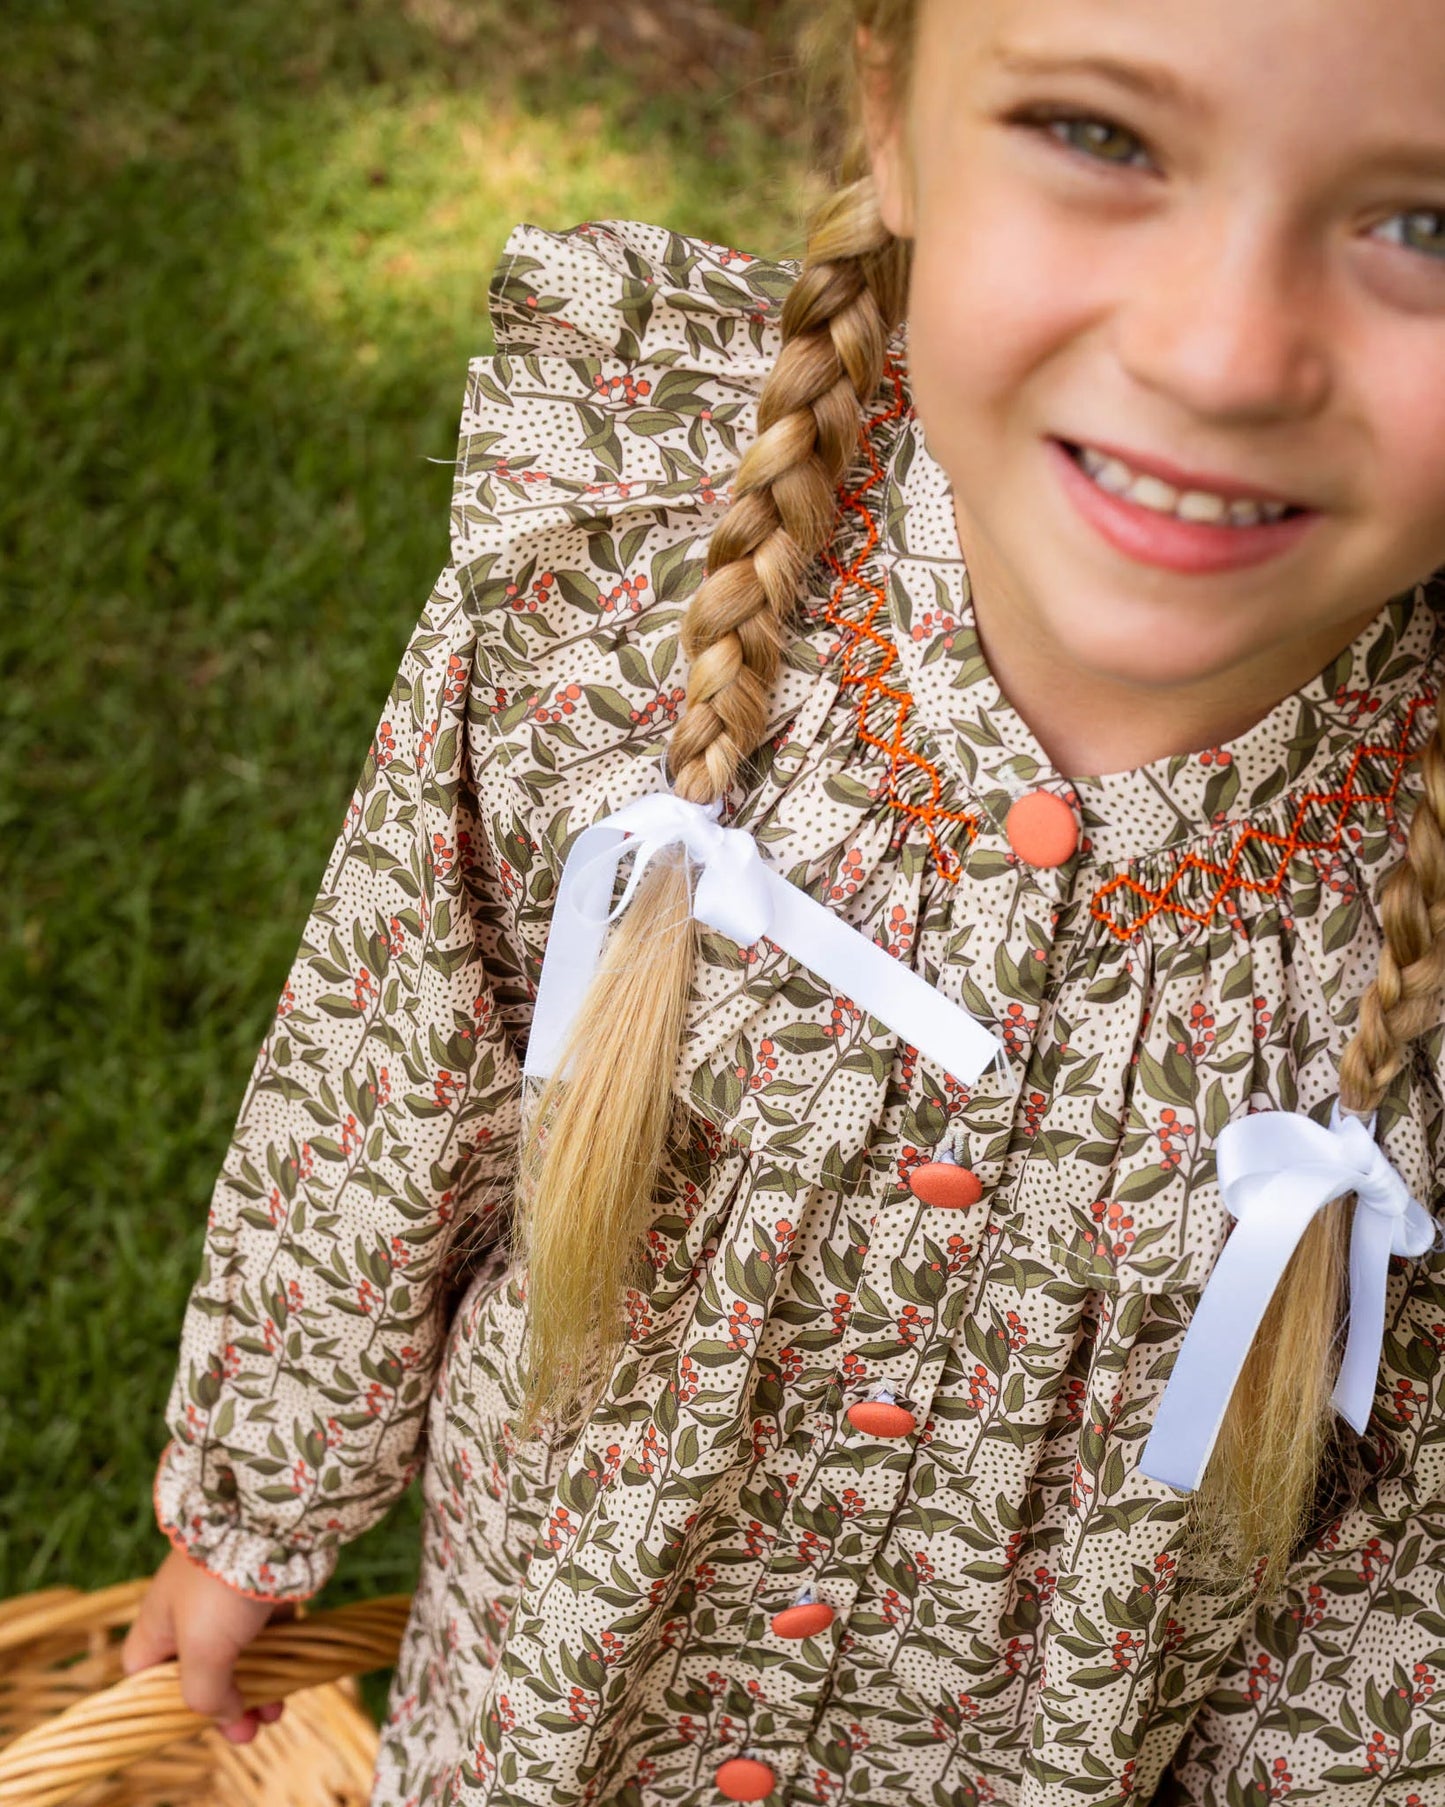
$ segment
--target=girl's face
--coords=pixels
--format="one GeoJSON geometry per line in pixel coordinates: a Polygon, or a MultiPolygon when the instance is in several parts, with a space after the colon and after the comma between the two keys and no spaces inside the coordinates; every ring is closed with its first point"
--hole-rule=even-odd
{"type": "Polygon", "coordinates": [[[908,335],[914,398],[930,449],[949,476],[981,634],[999,679],[1064,770],[1103,771],[1101,748],[1134,763],[1241,731],[1347,645],[1386,600],[1445,564],[1445,4],[1430,0],[921,0],[912,92],[899,108],[875,85],[868,121],[885,221],[916,244],[908,335]],[[1307,518],[1272,534],[1211,527],[1207,543],[1227,550],[1215,567],[1141,507],[1096,498],[1059,443],[1107,448],[1304,506],[1307,518]]]}

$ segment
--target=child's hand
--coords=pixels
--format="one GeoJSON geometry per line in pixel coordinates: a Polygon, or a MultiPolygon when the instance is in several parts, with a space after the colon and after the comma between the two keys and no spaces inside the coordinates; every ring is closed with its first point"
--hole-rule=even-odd
{"type": "Polygon", "coordinates": [[[177,1656],[182,1697],[187,1708],[216,1718],[223,1733],[233,1743],[251,1742],[260,1722],[273,1722],[283,1712],[283,1702],[272,1702],[246,1711],[232,1675],[236,1658],[270,1621],[295,1618],[295,1603],[254,1600],[211,1575],[173,1548],[156,1572],[121,1649],[122,1666],[127,1675],[177,1656]]]}

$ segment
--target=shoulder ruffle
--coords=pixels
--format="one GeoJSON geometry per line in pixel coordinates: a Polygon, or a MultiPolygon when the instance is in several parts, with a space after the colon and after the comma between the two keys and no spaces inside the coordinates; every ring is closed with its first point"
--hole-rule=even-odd
{"type": "MultiPolygon", "coordinates": [[[[756,402],[782,342],[776,303],[793,278],[789,267],[641,224],[609,221],[554,234],[524,223],[513,231],[489,286],[496,352],[471,359],[460,428],[452,513],[452,550],[459,567],[510,551],[519,570],[550,553],[549,533],[582,534],[576,564],[596,564],[598,578],[623,576],[621,548],[604,542],[664,513],[686,515],[682,524],[692,539],[722,510],[741,455],[756,428],[756,402]]],[[[521,659],[543,649],[512,632],[504,641],[521,659]]],[[[578,602],[576,588],[564,584],[556,601],[578,602]]],[[[482,606],[505,599],[505,582],[498,596],[480,591],[482,606]]]]}
{"type": "MultiPolygon", "coordinates": [[[[477,632],[477,679],[491,694],[491,731],[518,777],[529,771],[555,786],[574,762],[599,775],[602,789],[641,753],[651,766],[683,701],[685,680],[677,633],[686,604],[702,579],[708,540],[729,503],[728,488],[756,428],[757,400],[780,345],[779,302],[796,276],[794,268],[637,222],[594,222],[555,234],[524,223],[513,231],[490,285],[497,351],[470,361],[452,499],[452,554],[477,632]]],[[[802,694],[785,682],[774,695],[775,720],[786,719],[802,694]]]]}
{"type": "Polygon", "coordinates": [[[761,384],[779,348],[777,313],[796,276],[796,267],[639,222],[599,220],[556,233],[523,222],[512,231],[490,283],[490,311],[498,354],[617,357],[633,363],[690,363],[694,368],[761,384]]]}

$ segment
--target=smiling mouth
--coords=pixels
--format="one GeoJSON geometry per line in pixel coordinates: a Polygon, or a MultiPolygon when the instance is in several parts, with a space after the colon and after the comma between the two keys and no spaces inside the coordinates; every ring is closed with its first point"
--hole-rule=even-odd
{"type": "Polygon", "coordinates": [[[1313,512],[1298,505],[1226,497],[1200,489],[1181,489],[1152,474],[1136,472],[1120,460],[1080,444],[1061,439],[1057,442],[1095,487],[1120,500],[1172,520],[1197,526],[1230,529],[1268,526],[1313,512]]]}

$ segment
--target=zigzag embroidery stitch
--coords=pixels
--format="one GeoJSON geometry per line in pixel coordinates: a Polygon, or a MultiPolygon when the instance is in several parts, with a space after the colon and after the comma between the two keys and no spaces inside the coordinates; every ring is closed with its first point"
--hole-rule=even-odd
{"type": "Polygon", "coordinates": [[[865,524],[866,536],[847,568],[827,549],[822,558],[836,576],[824,618],[845,634],[840,685],[860,688],[856,733],[862,742],[888,755],[888,802],[912,824],[922,825],[938,873],[954,884],[962,874],[962,857],[941,842],[937,829],[943,823],[963,824],[971,844],[979,829],[977,813],[946,810],[941,803],[943,787],[936,765],[904,744],[905,725],[915,702],[911,692],[891,685],[887,679],[898,661],[897,649],[875,623],[886,607],[886,590],[865,575],[865,568],[880,540],[877,522],[866,497],[884,478],[874,444],[876,429],[909,413],[900,368],[890,360],[884,368],[894,390],[888,407],[868,420],[861,438],[870,471],[853,491],[840,490],[840,506],[857,514],[865,524]],[[902,767],[927,773],[930,794],[922,804],[911,803],[898,795],[897,778],[902,767]],[[894,706],[891,736],[885,739],[869,730],[868,713],[876,700],[894,706]],[[849,620],[840,611],[851,590],[859,591],[868,603],[862,620],[849,620]],[[876,649],[875,669],[866,669],[864,646],[876,649]]]}
{"type": "Polygon", "coordinates": [[[1333,792],[1308,794],[1301,798],[1288,834],[1275,836],[1248,826],[1241,832],[1224,866],[1191,854],[1184,857],[1167,883],[1154,892],[1126,875],[1117,876],[1094,893],[1090,913],[1121,940],[1129,940],[1159,912],[1167,911],[1208,927],[1232,892],[1276,895],[1282,885],[1291,859],[1298,853],[1330,853],[1338,851],[1351,810],[1359,803],[1374,803],[1392,809],[1406,765],[1420,755],[1408,750],[1416,715],[1435,700],[1432,695],[1420,695],[1409,704],[1395,747],[1361,745],[1355,749],[1342,787],[1333,792]],[[1185,874],[1196,870],[1221,880],[1204,911],[1191,910],[1171,896],[1185,874]],[[1241,876],[1238,865],[1246,848],[1255,842],[1281,849],[1273,876],[1260,882],[1241,876]],[[1395,762],[1389,788],[1380,794],[1357,792],[1354,785],[1361,761],[1375,755],[1395,762]],[[1331,833],[1327,839],[1310,841],[1303,837],[1303,824],[1311,807],[1338,805],[1331,833]],[[1102,906],[1105,899],[1119,891],[1132,892],[1149,906],[1131,920],[1123,921],[1102,906]]]}

